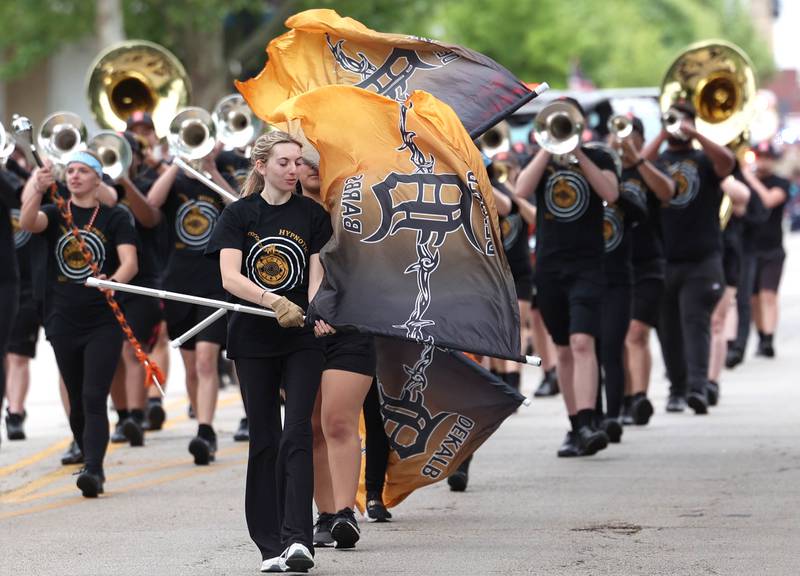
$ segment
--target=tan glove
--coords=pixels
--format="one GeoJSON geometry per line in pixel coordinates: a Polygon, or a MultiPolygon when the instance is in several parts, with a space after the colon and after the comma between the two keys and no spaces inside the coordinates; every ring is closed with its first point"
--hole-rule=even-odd
{"type": "Polygon", "coordinates": [[[285,328],[292,327],[302,327],[304,324],[304,313],[303,309],[289,300],[285,297],[281,296],[271,304],[271,308],[276,314],[277,319],[280,326],[285,328]]]}

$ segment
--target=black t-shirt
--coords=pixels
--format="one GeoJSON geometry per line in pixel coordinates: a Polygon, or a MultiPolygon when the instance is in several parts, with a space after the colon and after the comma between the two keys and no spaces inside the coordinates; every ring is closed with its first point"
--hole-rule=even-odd
{"type": "MultiPolygon", "coordinates": [[[[19,194],[24,182],[13,173],[5,169],[0,169],[0,284],[18,284],[20,276],[15,248],[18,226],[19,194]],[[14,222],[14,211],[16,211],[16,226],[14,222]]],[[[19,231],[24,235],[25,231],[19,231]]]]}
{"type": "MultiPolygon", "coordinates": [[[[120,184],[114,187],[118,193],[118,206],[125,211],[129,218],[130,223],[134,226],[139,241],[138,264],[138,272],[135,278],[131,280],[132,284],[149,287],[156,287],[160,285],[159,280],[161,275],[158,257],[159,241],[163,241],[163,237],[159,232],[158,226],[150,228],[141,225],[135,217],[129,206],[129,200],[126,196],[126,191],[120,184]]],[[[153,182],[150,178],[133,178],[134,184],[142,194],[146,195],[153,182]]]]}
{"type": "Polygon", "coordinates": [[[635,169],[623,170],[618,202],[604,206],[604,240],[605,250],[604,271],[608,285],[629,285],[633,282],[632,246],[632,228],[646,219],[647,213],[647,208],[645,192],[646,186],[639,188],[638,184],[644,185],[635,169]]]}
{"type": "MultiPolygon", "coordinates": [[[[623,170],[622,183],[622,190],[626,190],[630,193],[635,195],[646,204],[646,216],[640,221],[635,223],[631,230],[632,262],[636,279],[653,278],[663,278],[665,274],[665,266],[663,245],[660,216],[661,202],[648,186],[636,168],[627,168],[623,170]]],[[[658,169],[666,173],[664,169],[656,163],[658,169]]]]}
{"type": "Polygon", "coordinates": [[[220,298],[224,296],[218,264],[203,256],[224,206],[223,202],[217,193],[211,190],[199,181],[180,173],[176,178],[163,209],[167,221],[172,247],[164,279],[164,289],[187,293],[197,296],[220,298]]]}
{"type": "MultiPolygon", "coordinates": [[[[578,165],[562,166],[551,159],[536,190],[537,222],[536,254],[538,271],[545,269],[560,269],[566,265],[580,266],[587,262],[601,263],[604,255],[603,218],[603,201],[591,187],[578,165]]],[[[599,169],[616,172],[614,161],[608,154],[600,150],[583,148],[584,152],[599,169]]]]}
{"type": "Polygon", "coordinates": [[[776,175],[771,175],[761,180],[764,185],[769,189],[776,187],[781,189],[785,192],[786,197],[782,203],[772,208],[766,221],[756,228],[753,240],[753,247],[758,251],[773,251],[782,249],[783,245],[783,219],[785,207],[790,196],[791,182],[776,175]]]}
{"type": "Polygon", "coordinates": [[[664,250],[667,261],[690,262],[697,262],[715,254],[720,254],[722,247],[719,214],[722,192],[720,186],[721,179],[717,176],[712,163],[705,153],[699,150],[690,149],[677,151],[667,150],[661,155],[660,160],[677,184],[677,194],[661,211],[661,220],[664,242],[664,250]]]}
{"type": "MultiPolygon", "coordinates": [[[[305,310],[308,306],[309,264],[311,255],[319,253],[332,234],[329,216],[322,207],[312,199],[293,194],[285,204],[271,206],[258,194],[253,194],[227,206],[221,215],[205,253],[213,257],[207,260],[219,269],[218,256],[221,249],[230,248],[242,251],[241,274],[265,290],[284,296],[305,310]]],[[[227,353],[229,357],[265,357],[282,355],[303,347],[316,347],[320,345],[314,338],[311,327],[293,328],[281,328],[275,319],[250,314],[233,312],[229,315],[228,326],[227,353]]],[[[231,295],[232,302],[254,305],[231,295]]]]}
{"type": "Polygon", "coordinates": [[[246,177],[250,167],[250,160],[246,158],[241,154],[236,151],[221,151],[216,160],[217,167],[221,174],[231,176],[236,183],[235,188],[240,189],[243,182],[246,177]]]}
{"type": "MultiPolygon", "coordinates": [[[[41,208],[48,218],[48,225],[43,234],[48,244],[47,291],[45,302],[45,327],[48,338],[58,335],[71,334],[115,323],[113,314],[107,304],[104,295],[97,289],[84,287],[84,281],[93,274],[71,232],[67,227],[56,206],[48,205],[41,208]]],[[[88,231],[84,229],[94,212],[94,208],[83,208],[72,205],[72,212],[75,225],[81,230],[81,235],[99,266],[100,273],[110,276],[120,267],[116,247],[125,244],[137,245],[137,237],[128,215],[122,208],[116,207],[111,208],[101,205],[93,224],[88,231]]]]}
{"type": "Polygon", "coordinates": [[[528,225],[521,216],[517,205],[511,193],[505,185],[493,180],[492,185],[512,200],[512,209],[509,215],[499,217],[500,230],[502,235],[503,245],[512,275],[515,280],[532,275],[532,268],[530,258],[530,250],[528,240],[528,225]]]}

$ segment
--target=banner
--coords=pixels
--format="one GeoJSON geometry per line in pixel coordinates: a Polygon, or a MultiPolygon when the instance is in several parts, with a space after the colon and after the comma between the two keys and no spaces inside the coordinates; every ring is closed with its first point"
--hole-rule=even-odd
{"type": "Polygon", "coordinates": [[[316,9],[299,13],[287,19],[286,24],[290,31],[271,41],[267,47],[268,60],[265,67],[257,77],[244,82],[236,82],[236,86],[257,116],[265,120],[282,102],[325,85],[351,85],[365,89],[399,102],[404,102],[414,90],[426,91],[451,106],[473,139],[535,97],[535,93],[506,69],[490,58],[463,47],[419,37],[375,32],[354,19],[340,17],[334,10],[316,9]]]}

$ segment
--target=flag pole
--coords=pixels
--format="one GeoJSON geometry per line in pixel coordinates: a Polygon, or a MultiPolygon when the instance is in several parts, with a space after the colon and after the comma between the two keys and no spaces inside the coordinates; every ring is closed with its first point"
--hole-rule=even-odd
{"type": "Polygon", "coordinates": [[[178,348],[197,334],[227,314],[227,309],[219,309],[174,340],[169,343],[172,348],[178,348]]]}
{"type": "Polygon", "coordinates": [[[547,82],[542,82],[531,91],[518,101],[508,108],[499,113],[483,124],[469,133],[470,139],[475,140],[490,128],[511,115],[520,108],[551,88],[547,82]]]}
{"type": "Polygon", "coordinates": [[[111,281],[90,277],[85,282],[86,286],[136,294],[151,297],[182,302],[231,311],[246,313],[268,317],[276,318],[275,312],[267,309],[233,303],[221,300],[199,297],[186,294],[167,291],[111,281]]]}

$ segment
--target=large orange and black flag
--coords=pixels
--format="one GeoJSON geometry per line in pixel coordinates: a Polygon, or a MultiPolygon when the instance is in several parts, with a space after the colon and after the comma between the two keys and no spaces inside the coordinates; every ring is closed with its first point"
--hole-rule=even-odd
{"type": "Polygon", "coordinates": [[[520,359],[518,306],[512,278],[502,246],[492,190],[481,156],[452,109],[429,94],[415,91],[403,104],[354,86],[327,86],[285,102],[268,120],[300,125],[305,137],[319,150],[321,193],[333,220],[334,235],[321,254],[326,277],[309,310],[309,315],[320,317],[335,326],[349,326],[371,334],[400,338],[493,357],[520,359]]]}
{"type": "Polygon", "coordinates": [[[267,47],[268,63],[256,78],[236,84],[255,114],[265,120],[285,100],[325,85],[351,85],[366,89],[399,102],[404,102],[414,90],[426,91],[452,107],[473,139],[537,95],[505,68],[487,56],[463,47],[420,37],[377,32],[350,18],[344,18],[328,8],[303,11],[291,17],[285,23],[290,31],[271,41],[267,47]]]}
{"type": "MultiPolygon", "coordinates": [[[[380,402],[385,431],[389,440],[390,452],[383,494],[384,503],[390,507],[398,504],[416,489],[446,478],[498,428],[504,419],[513,413],[524,399],[517,391],[461,353],[445,350],[434,346],[376,337],[380,402]]],[[[365,503],[365,489],[363,475],[356,502],[363,511],[365,503]]]]}

